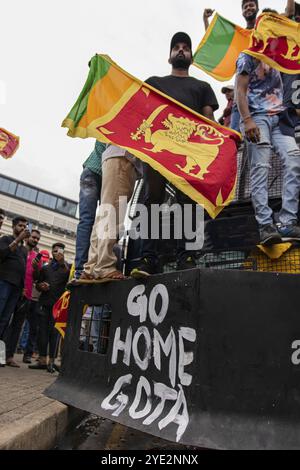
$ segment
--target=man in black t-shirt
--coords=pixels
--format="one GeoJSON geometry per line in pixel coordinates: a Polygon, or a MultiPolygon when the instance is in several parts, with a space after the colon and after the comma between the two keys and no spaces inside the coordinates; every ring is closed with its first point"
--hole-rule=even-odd
{"type": "MultiPolygon", "coordinates": [[[[214,111],[218,109],[218,103],[215,95],[209,84],[189,76],[189,68],[192,62],[192,46],[190,37],[185,33],[179,32],[174,35],[171,41],[169,63],[172,67],[171,75],[164,77],[151,77],[145,82],[186,106],[208,118],[214,120],[214,111]]],[[[164,201],[166,180],[163,176],[147,164],[143,164],[143,168],[145,191],[144,205],[146,206],[148,215],[148,238],[151,234],[151,205],[156,204],[162,204],[164,201]]],[[[136,278],[145,277],[158,272],[157,240],[147,239],[141,240],[141,255],[142,259],[140,265],[131,271],[131,276],[136,278]]],[[[177,259],[177,270],[188,269],[195,267],[195,261],[193,256],[193,252],[188,252],[185,247],[186,241],[184,238],[178,242],[177,259]]],[[[188,198],[184,194],[177,190],[177,200],[179,204],[190,203],[195,209],[195,203],[188,198]]]]}
{"type": "Polygon", "coordinates": [[[30,233],[26,227],[27,225],[27,220],[22,217],[17,217],[12,221],[13,229],[13,234],[10,236],[2,236],[0,239],[0,339],[2,339],[10,320],[10,318],[16,306],[18,300],[21,294],[24,283],[25,270],[26,266],[27,251],[23,244],[23,240],[29,237],[30,233]]]}

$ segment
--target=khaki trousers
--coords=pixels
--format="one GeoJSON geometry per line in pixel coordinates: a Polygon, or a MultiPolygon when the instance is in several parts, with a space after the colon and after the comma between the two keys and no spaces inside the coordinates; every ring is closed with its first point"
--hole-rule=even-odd
{"type": "Polygon", "coordinates": [[[113,252],[113,248],[118,238],[120,231],[123,226],[126,209],[123,205],[120,208],[119,201],[120,197],[126,198],[126,204],[131,198],[134,188],[136,177],[136,171],[134,166],[129,160],[124,157],[114,157],[104,161],[102,168],[102,180],[101,203],[98,209],[93,229],[91,236],[88,260],[84,267],[84,271],[95,276],[96,278],[103,277],[115,271],[117,259],[113,252]]]}

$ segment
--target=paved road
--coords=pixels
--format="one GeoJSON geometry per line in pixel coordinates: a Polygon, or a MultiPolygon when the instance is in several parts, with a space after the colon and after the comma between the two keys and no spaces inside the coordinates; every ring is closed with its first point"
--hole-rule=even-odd
{"type": "MultiPolygon", "coordinates": [[[[12,430],[17,432],[19,427],[21,430],[24,419],[30,422],[33,413],[42,413],[57,402],[44,396],[41,392],[57,378],[57,373],[52,375],[45,371],[31,370],[22,361],[22,355],[16,355],[15,360],[20,365],[20,369],[8,367],[0,368],[0,427],[5,437],[6,431],[12,430]]],[[[58,449],[101,450],[142,450],[161,449],[170,450],[183,449],[183,447],[123,426],[90,414],[81,424],[65,435],[58,445],[58,449]]]]}
{"type": "Polygon", "coordinates": [[[54,402],[54,401],[42,395],[43,390],[53,382],[57,376],[57,374],[52,375],[45,371],[33,370],[28,369],[28,365],[22,363],[22,355],[16,355],[15,360],[21,367],[20,369],[9,367],[0,367],[0,426],[2,429],[9,424],[15,423],[26,416],[43,408],[54,402]]]}

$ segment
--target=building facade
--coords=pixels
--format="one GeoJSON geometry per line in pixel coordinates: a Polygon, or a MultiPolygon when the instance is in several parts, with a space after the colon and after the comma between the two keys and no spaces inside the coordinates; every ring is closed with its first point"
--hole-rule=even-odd
{"type": "Polygon", "coordinates": [[[6,217],[1,230],[1,234],[11,234],[12,224],[12,219],[17,216],[24,216],[32,224],[33,228],[37,228],[41,233],[40,249],[46,249],[50,251],[53,243],[58,242],[64,243],[66,247],[65,252],[65,258],[70,263],[74,261],[75,253],[76,232],[78,221],[76,217],[78,205],[76,201],[71,200],[42,189],[0,174],[0,208],[4,209],[6,213],[6,217]]]}

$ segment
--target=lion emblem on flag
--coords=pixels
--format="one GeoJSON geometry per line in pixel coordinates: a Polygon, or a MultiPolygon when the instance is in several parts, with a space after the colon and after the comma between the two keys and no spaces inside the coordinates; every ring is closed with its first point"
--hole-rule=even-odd
{"type": "Polygon", "coordinates": [[[152,132],[153,122],[168,105],[162,105],[151,114],[148,119],[144,120],[135,133],[131,133],[131,139],[137,141],[143,136],[145,143],[151,143],[153,148],[143,148],[150,152],[157,153],[167,151],[176,155],[183,155],[186,159],[185,165],[176,164],[176,167],[187,175],[192,175],[203,180],[205,175],[209,173],[209,168],[219,154],[219,148],[224,142],[224,140],[227,136],[208,124],[200,124],[185,117],[177,117],[170,113],[166,119],[161,122],[163,128],[152,132]],[[191,137],[199,137],[199,142],[194,140],[190,141],[191,137]]]}

